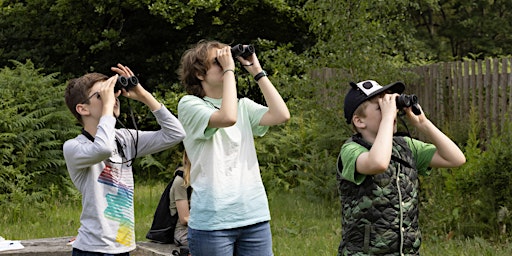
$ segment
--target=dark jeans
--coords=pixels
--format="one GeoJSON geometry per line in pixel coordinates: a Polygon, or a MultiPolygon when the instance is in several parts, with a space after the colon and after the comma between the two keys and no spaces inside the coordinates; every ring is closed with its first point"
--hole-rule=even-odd
{"type": "Polygon", "coordinates": [[[84,251],[74,248],[73,247],[72,256],[115,256],[129,256],[129,252],[117,254],[110,254],[106,253],[92,252],[84,251]]]}

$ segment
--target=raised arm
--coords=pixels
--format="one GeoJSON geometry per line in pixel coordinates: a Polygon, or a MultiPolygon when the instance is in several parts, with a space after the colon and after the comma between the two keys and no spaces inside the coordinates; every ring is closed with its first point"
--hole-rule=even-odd
{"type": "Polygon", "coordinates": [[[260,125],[267,126],[275,125],[283,123],[290,119],[290,114],[285,102],[266,74],[263,70],[255,53],[245,59],[238,57],[238,59],[242,64],[247,71],[256,79],[262,93],[264,97],[268,107],[268,111],[265,113],[260,121],[260,125]]]}
{"type": "Polygon", "coordinates": [[[235,75],[234,71],[235,67],[234,61],[231,54],[230,47],[228,46],[221,49],[217,49],[212,52],[212,59],[215,59],[216,64],[207,71],[210,72],[209,79],[214,79],[215,74],[220,74],[222,77],[222,86],[218,87],[213,81],[203,81],[203,87],[205,90],[207,96],[217,98],[222,97],[222,102],[221,107],[211,115],[208,126],[212,128],[220,128],[232,126],[236,123],[238,114],[236,84],[235,75]]]}
{"type": "Polygon", "coordinates": [[[436,146],[437,150],[434,155],[430,163],[431,167],[445,168],[456,167],[460,166],[466,162],[466,159],[463,153],[457,145],[448,137],[434,125],[431,121],[427,119],[423,112],[419,115],[415,115],[410,108],[406,110],[407,116],[410,121],[422,134],[426,135],[429,141],[436,146]]]}

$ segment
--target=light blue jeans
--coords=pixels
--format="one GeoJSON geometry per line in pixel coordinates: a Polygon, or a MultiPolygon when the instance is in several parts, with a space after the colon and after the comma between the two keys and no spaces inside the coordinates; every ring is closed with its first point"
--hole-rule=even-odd
{"type": "Polygon", "coordinates": [[[196,230],[189,227],[188,236],[189,247],[190,251],[193,256],[267,256],[273,256],[272,247],[272,236],[269,222],[268,221],[238,228],[222,230],[208,231],[196,230]]]}

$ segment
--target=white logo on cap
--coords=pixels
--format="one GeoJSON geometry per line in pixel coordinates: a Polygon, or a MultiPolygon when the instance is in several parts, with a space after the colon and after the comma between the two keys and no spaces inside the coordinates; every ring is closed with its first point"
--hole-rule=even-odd
{"type": "Polygon", "coordinates": [[[375,81],[373,80],[365,80],[367,81],[362,81],[358,83],[357,82],[357,87],[364,93],[368,96],[369,95],[382,88],[383,88],[382,86],[375,81]]]}

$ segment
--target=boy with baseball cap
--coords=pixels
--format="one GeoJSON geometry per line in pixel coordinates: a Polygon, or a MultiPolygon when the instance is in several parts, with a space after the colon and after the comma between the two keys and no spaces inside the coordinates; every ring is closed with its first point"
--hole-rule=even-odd
{"type": "Polygon", "coordinates": [[[409,123],[428,138],[431,143],[426,143],[409,137],[395,136],[397,112],[396,98],[404,91],[405,85],[401,82],[396,82],[383,87],[373,80],[368,80],[357,83],[350,83],[351,87],[345,98],[344,112],[347,123],[353,126],[355,134],[344,143],[338,158],[337,174],[342,210],[342,238],[337,255],[418,255],[421,242],[421,234],[418,225],[418,181],[418,174],[427,174],[431,167],[444,168],[457,167],[465,163],[465,156],[457,145],[428,120],[422,111],[417,115],[413,113],[410,107],[404,109],[409,123]]]}

